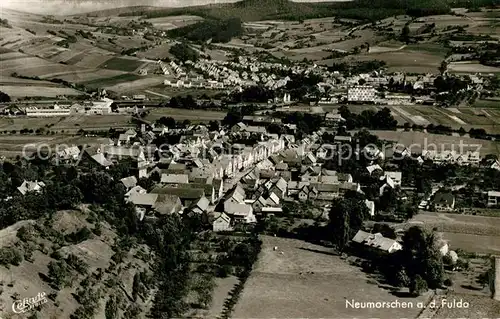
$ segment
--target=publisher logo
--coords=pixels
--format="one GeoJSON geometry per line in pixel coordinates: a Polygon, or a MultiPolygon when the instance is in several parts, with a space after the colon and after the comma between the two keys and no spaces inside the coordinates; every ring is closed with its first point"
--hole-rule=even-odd
{"type": "Polygon", "coordinates": [[[25,298],[18,300],[14,301],[12,308],[13,312],[18,314],[23,313],[25,313],[48,302],[47,297],[45,292],[39,292],[35,297],[25,298]]]}

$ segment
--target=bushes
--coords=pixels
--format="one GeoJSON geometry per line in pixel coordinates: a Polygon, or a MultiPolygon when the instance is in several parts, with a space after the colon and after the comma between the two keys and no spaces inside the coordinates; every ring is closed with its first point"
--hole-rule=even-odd
{"type": "Polygon", "coordinates": [[[18,266],[23,260],[23,255],[17,248],[11,247],[0,248],[0,265],[8,266],[11,265],[18,266]]]}
{"type": "Polygon", "coordinates": [[[241,36],[243,33],[241,19],[237,18],[232,18],[225,20],[208,20],[181,28],[174,29],[168,32],[169,36],[174,37],[183,37],[189,40],[197,42],[204,42],[210,39],[215,43],[219,42],[224,43],[229,42],[234,37],[241,36]]]}
{"type": "Polygon", "coordinates": [[[420,295],[428,290],[427,282],[419,275],[415,275],[417,276],[410,282],[410,293],[415,296],[420,296],[420,295]]]}

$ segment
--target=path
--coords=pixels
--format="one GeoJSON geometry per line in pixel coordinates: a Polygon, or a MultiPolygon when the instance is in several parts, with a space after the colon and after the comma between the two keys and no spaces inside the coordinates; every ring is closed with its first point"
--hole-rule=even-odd
{"type": "Polygon", "coordinates": [[[169,96],[162,94],[158,93],[148,90],[144,90],[144,92],[154,95],[170,99],[170,96],[169,96]]]}

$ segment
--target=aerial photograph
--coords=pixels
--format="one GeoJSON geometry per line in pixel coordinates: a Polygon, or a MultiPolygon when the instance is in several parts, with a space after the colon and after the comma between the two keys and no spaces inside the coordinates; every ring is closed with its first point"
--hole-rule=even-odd
{"type": "Polygon", "coordinates": [[[0,319],[500,319],[500,0],[0,0],[0,319]]]}

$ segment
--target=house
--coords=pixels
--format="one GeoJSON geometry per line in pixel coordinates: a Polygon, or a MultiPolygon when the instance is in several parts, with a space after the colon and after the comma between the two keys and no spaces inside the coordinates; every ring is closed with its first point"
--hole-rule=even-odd
{"type": "Polygon", "coordinates": [[[348,144],[352,142],[352,137],[350,136],[344,136],[336,135],[334,138],[334,142],[338,144],[348,144]]]}
{"type": "Polygon", "coordinates": [[[205,195],[204,189],[195,188],[175,187],[163,187],[157,186],[151,190],[151,194],[164,194],[175,195],[179,197],[184,206],[190,206],[194,202],[205,195]]]}
{"type": "Polygon", "coordinates": [[[500,191],[490,191],[487,193],[488,197],[488,206],[499,206],[500,204],[500,191]]]}
{"type": "Polygon", "coordinates": [[[365,157],[367,159],[371,161],[384,160],[385,158],[385,154],[377,147],[373,145],[368,145],[363,148],[362,153],[365,157]]]}
{"type": "Polygon", "coordinates": [[[91,158],[91,159],[103,167],[108,168],[109,168],[109,166],[113,165],[113,162],[112,162],[106,158],[105,154],[101,153],[97,153],[89,157],[91,158]]]}
{"type": "Polygon", "coordinates": [[[214,233],[215,232],[226,231],[230,231],[233,229],[230,227],[231,223],[231,219],[229,216],[222,212],[218,212],[214,213],[214,219],[212,225],[214,233]]]}
{"type": "Polygon", "coordinates": [[[41,192],[42,188],[46,186],[44,182],[40,181],[28,181],[24,180],[22,184],[18,187],[17,188],[19,192],[23,195],[25,195],[28,193],[33,192],[37,192],[37,193],[41,192]]]}
{"type": "Polygon", "coordinates": [[[393,152],[393,159],[399,160],[407,157],[411,157],[411,153],[409,149],[405,146],[401,144],[398,144],[394,147],[393,152]]]}
{"type": "Polygon", "coordinates": [[[147,192],[147,190],[142,187],[138,185],[134,187],[133,187],[124,195],[126,199],[135,194],[146,194],[147,192]]]}
{"type": "Polygon", "coordinates": [[[453,194],[451,192],[439,191],[434,196],[433,203],[437,211],[452,211],[454,208],[455,202],[455,198],[453,194]]]}
{"type": "Polygon", "coordinates": [[[396,185],[392,178],[388,176],[384,176],[386,177],[381,177],[381,181],[383,181],[383,183],[381,187],[379,189],[379,195],[382,196],[387,188],[394,189],[396,188],[396,185]]]}
{"type": "Polygon", "coordinates": [[[112,162],[117,162],[121,160],[127,159],[131,159],[137,161],[145,161],[146,159],[142,147],[133,147],[111,146],[106,146],[102,148],[101,153],[105,154],[107,159],[112,162]]]}
{"type": "Polygon", "coordinates": [[[225,202],[225,206],[224,209],[226,214],[232,217],[235,222],[250,223],[255,223],[256,221],[255,215],[253,214],[253,210],[252,206],[244,203],[228,203],[227,206],[225,202]]]}
{"type": "Polygon", "coordinates": [[[280,198],[284,198],[286,193],[287,187],[287,183],[284,179],[280,177],[276,183],[269,188],[269,193],[273,193],[277,195],[280,198]]]}
{"type": "Polygon", "coordinates": [[[385,172],[384,173],[384,177],[390,177],[396,186],[401,186],[402,174],[401,172],[387,171],[385,172]]]}
{"type": "Polygon", "coordinates": [[[492,169],[499,170],[500,172],[500,161],[498,160],[497,160],[489,167],[492,169]]]}
{"type": "Polygon", "coordinates": [[[189,213],[194,213],[192,214],[200,215],[206,212],[209,206],[210,202],[205,196],[203,196],[188,209],[189,213]]]}
{"type": "Polygon", "coordinates": [[[161,177],[161,183],[164,184],[185,184],[189,183],[189,176],[186,174],[162,174],[161,177]]]}
{"type": "Polygon", "coordinates": [[[120,181],[125,187],[127,190],[127,191],[131,189],[137,185],[137,178],[134,176],[131,176],[123,178],[120,181]]]}
{"type": "Polygon", "coordinates": [[[144,194],[136,193],[127,198],[126,201],[131,203],[135,206],[137,215],[138,215],[139,220],[143,220],[147,212],[151,210],[156,201],[158,197],[158,194],[144,194]]]}
{"type": "Polygon", "coordinates": [[[365,201],[365,205],[367,206],[370,216],[374,217],[373,216],[375,215],[375,205],[374,201],[366,200],[365,201]]]}
{"type": "Polygon", "coordinates": [[[384,237],[381,233],[372,234],[361,230],[359,230],[353,238],[352,241],[355,246],[359,246],[359,248],[373,251],[377,252],[388,253],[392,253],[402,249],[402,245],[395,240],[388,238],[384,237]]]}
{"type": "Polygon", "coordinates": [[[152,208],[153,208],[154,212],[160,215],[169,215],[176,214],[180,212],[182,208],[182,204],[180,199],[177,195],[162,194],[158,194],[157,198],[152,208]]]}
{"type": "Polygon", "coordinates": [[[274,193],[270,193],[270,194],[267,200],[266,199],[266,204],[269,206],[276,207],[274,206],[279,206],[280,202],[280,198],[274,193]]]}
{"type": "Polygon", "coordinates": [[[298,199],[301,201],[307,201],[309,198],[309,187],[305,185],[305,186],[301,187],[303,188],[298,192],[298,199]]]}
{"type": "Polygon", "coordinates": [[[224,202],[224,208],[226,212],[227,208],[227,206],[231,204],[239,204],[244,203],[246,195],[244,189],[239,185],[237,185],[230,193],[227,197],[227,198],[224,202]]]}
{"type": "Polygon", "coordinates": [[[366,168],[369,174],[372,175],[372,173],[376,171],[380,171],[381,173],[382,169],[379,164],[375,164],[373,165],[367,166],[366,168]]]}
{"type": "Polygon", "coordinates": [[[312,165],[316,164],[317,160],[315,156],[311,153],[307,153],[302,162],[307,165],[312,165]]]}
{"type": "Polygon", "coordinates": [[[224,183],[222,179],[220,179],[214,178],[212,181],[213,189],[214,187],[214,197],[215,201],[219,200],[223,196],[224,192],[224,183]]]}
{"type": "Polygon", "coordinates": [[[73,147],[67,147],[62,150],[59,150],[56,155],[58,160],[67,160],[65,161],[73,160],[77,160],[79,157],[80,153],[80,149],[76,146],[71,146],[73,147]]]}
{"type": "Polygon", "coordinates": [[[263,196],[259,196],[252,204],[252,209],[253,207],[254,212],[261,212],[262,208],[266,206],[267,205],[267,201],[265,200],[263,196]]]}
{"type": "Polygon", "coordinates": [[[337,126],[342,123],[346,121],[340,114],[336,113],[327,113],[325,116],[325,124],[336,127],[337,126]]]}

